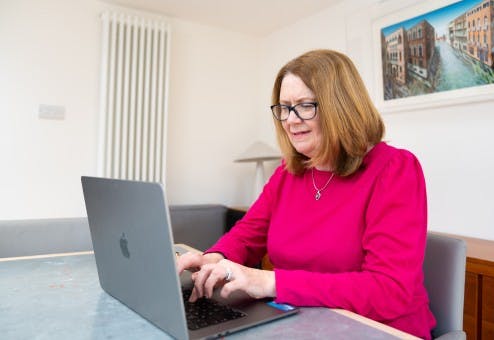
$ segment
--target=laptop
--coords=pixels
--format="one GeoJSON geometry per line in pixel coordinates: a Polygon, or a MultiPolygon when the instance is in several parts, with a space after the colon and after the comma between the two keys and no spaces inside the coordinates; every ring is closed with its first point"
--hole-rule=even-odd
{"type": "Polygon", "coordinates": [[[222,299],[217,291],[211,299],[203,298],[193,304],[188,302],[188,296],[184,297],[193,285],[188,271],[178,277],[176,270],[176,252],[183,253],[185,249],[174,245],[169,212],[164,190],[162,184],[82,176],[81,179],[100,285],[104,291],[171,336],[178,339],[194,339],[222,337],[233,332],[295,314],[299,310],[289,305],[277,304],[269,300],[254,300],[239,292],[234,293],[227,299],[222,299]],[[211,326],[204,322],[205,315],[203,311],[192,311],[195,315],[186,315],[186,309],[202,307],[204,304],[208,308],[221,308],[207,313],[213,318],[211,326]],[[202,322],[197,325],[197,318],[202,322]]]}

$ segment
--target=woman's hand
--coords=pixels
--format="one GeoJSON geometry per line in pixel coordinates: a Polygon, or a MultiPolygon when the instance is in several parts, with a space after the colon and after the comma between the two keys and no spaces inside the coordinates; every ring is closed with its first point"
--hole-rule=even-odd
{"type": "Polygon", "coordinates": [[[210,253],[204,254],[197,252],[188,252],[178,257],[177,262],[177,271],[179,275],[185,270],[193,271],[198,271],[203,265],[208,264],[216,263],[223,259],[224,259],[223,255],[219,253],[210,253]]]}
{"type": "MultiPolygon", "coordinates": [[[[246,267],[225,259],[221,259],[220,261],[205,263],[200,266],[200,270],[192,274],[192,279],[194,282],[194,288],[189,301],[193,302],[202,297],[212,298],[213,290],[218,287],[222,287],[220,293],[222,297],[227,297],[233,292],[238,290],[244,292],[253,298],[276,297],[275,277],[274,272],[250,268],[246,267]]],[[[194,264],[199,263],[198,258],[194,264]]]]}

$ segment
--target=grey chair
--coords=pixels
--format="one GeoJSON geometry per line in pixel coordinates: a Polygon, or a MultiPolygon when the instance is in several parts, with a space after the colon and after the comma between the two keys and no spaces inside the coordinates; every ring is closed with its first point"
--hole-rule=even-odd
{"type": "Polygon", "coordinates": [[[466,339],[466,335],[463,329],[463,314],[466,259],[466,245],[464,241],[447,236],[432,233],[428,233],[427,238],[427,244],[423,268],[425,277],[425,286],[428,292],[430,301],[430,307],[437,320],[437,324],[432,333],[433,338],[442,340],[451,339],[466,339]]]}

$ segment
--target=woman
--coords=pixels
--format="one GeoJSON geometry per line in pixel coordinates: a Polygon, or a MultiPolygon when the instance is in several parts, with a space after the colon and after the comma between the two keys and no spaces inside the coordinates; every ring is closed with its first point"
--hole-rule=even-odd
{"type": "Polygon", "coordinates": [[[272,109],[277,136],[284,158],[264,188],[263,192],[241,221],[204,254],[186,254],[178,260],[178,270],[199,268],[193,275],[195,287],[191,302],[202,296],[210,297],[214,287],[220,287],[222,295],[226,296],[239,289],[256,298],[273,297],[277,302],[303,306],[322,306],[347,309],[417,336],[428,339],[436,321],[429,309],[427,293],[424,287],[422,266],[426,242],[427,212],[425,183],[421,167],[415,156],[407,151],[394,148],[383,142],[384,126],[353,63],[343,54],[328,50],[315,50],[302,55],[286,64],[278,73],[272,93],[272,109]],[[258,262],[268,252],[274,271],[248,268],[258,262]]]}

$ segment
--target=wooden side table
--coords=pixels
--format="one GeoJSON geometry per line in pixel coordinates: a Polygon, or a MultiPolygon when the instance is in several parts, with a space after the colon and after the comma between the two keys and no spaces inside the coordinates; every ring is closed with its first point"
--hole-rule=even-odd
{"type": "Polygon", "coordinates": [[[466,241],[467,247],[466,275],[465,282],[464,324],[464,329],[467,334],[467,339],[494,339],[494,241],[485,240],[467,237],[458,237],[466,241]]]}

